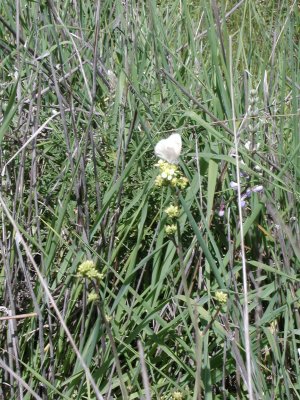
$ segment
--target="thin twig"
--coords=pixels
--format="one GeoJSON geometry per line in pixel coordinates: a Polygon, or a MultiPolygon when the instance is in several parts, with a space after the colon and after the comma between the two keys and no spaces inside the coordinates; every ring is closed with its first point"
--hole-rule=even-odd
{"type": "Polygon", "coordinates": [[[140,357],[141,369],[142,376],[145,392],[145,399],[147,400],[151,400],[151,393],[150,388],[149,379],[146,366],[145,357],[143,347],[141,341],[138,341],[139,359],[140,357]]]}
{"type": "Polygon", "coordinates": [[[31,312],[33,313],[22,314],[6,316],[7,317],[0,317],[0,321],[3,321],[13,319],[22,319],[29,318],[37,316],[37,313],[35,312],[31,312]]]}

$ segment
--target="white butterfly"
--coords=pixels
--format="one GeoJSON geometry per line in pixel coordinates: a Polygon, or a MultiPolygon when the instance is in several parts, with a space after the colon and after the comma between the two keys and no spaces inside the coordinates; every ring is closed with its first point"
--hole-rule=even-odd
{"type": "Polygon", "coordinates": [[[182,142],[180,134],[175,134],[170,135],[167,139],[160,140],[156,145],[155,148],[155,155],[160,158],[170,163],[177,163],[180,155],[182,146],[182,142]]]}

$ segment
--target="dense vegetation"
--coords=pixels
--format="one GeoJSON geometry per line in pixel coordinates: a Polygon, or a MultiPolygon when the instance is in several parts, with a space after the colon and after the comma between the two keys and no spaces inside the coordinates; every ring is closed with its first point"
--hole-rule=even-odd
{"type": "Polygon", "coordinates": [[[0,258],[1,262],[0,399],[35,399],[300,399],[300,274],[299,187],[300,175],[299,99],[300,91],[300,9],[297,0],[173,1],[9,0],[0,2],[1,125],[0,130],[0,199],[1,221],[0,258]],[[173,133],[182,134],[182,151],[176,173],[188,186],[159,181],[162,168],[154,154],[154,144],[173,133]]]}

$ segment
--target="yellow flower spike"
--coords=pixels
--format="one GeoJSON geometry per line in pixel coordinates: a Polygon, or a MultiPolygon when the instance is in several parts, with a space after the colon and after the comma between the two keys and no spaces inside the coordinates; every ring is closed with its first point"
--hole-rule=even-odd
{"type": "Polygon", "coordinates": [[[79,265],[78,270],[78,274],[84,276],[91,270],[95,269],[95,265],[93,261],[89,260],[87,260],[85,261],[79,265]]]}
{"type": "Polygon", "coordinates": [[[215,295],[216,300],[222,305],[226,304],[227,302],[228,295],[225,293],[221,291],[217,291],[215,295]]]}
{"type": "Polygon", "coordinates": [[[163,185],[163,177],[162,179],[161,175],[158,175],[155,180],[155,186],[160,187],[163,185]]]}
{"type": "Polygon", "coordinates": [[[93,291],[94,292],[89,293],[87,299],[88,303],[93,302],[97,300],[98,300],[99,297],[97,293],[93,291]]]}
{"type": "Polygon", "coordinates": [[[183,400],[183,396],[181,392],[177,391],[173,393],[172,396],[172,400],[183,400]]]}
{"type": "Polygon", "coordinates": [[[179,178],[175,177],[171,180],[171,184],[173,187],[177,187],[178,183],[178,179],[179,178]]]}
{"type": "Polygon", "coordinates": [[[112,316],[111,316],[107,314],[105,314],[105,318],[107,322],[110,322],[112,320],[112,316]]]}
{"type": "Polygon", "coordinates": [[[175,234],[177,230],[177,226],[174,224],[170,225],[166,225],[165,227],[165,231],[167,235],[171,235],[175,234]]]}
{"type": "Polygon", "coordinates": [[[178,182],[178,186],[180,189],[184,189],[188,184],[188,179],[185,177],[180,177],[178,182]]]}
{"type": "Polygon", "coordinates": [[[159,167],[160,172],[158,176],[156,177],[155,182],[155,186],[159,187],[166,186],[171,186],[175,188],[184,189],[188,184],[188,179],[185,177],[183,175],[178,168],[177,164],[172,164],[162,160],[160,160],[154,165],[158,167],[159,167]]]}
{"type": "Polygon", "coordinates": [[[173,218],[177,218],[179,215],[180,211],[178,206],[170,205],[166,210],[165,208],[165,213],[169,216],[167,217],[173,218]]]}
{"type": "Polygon", "coordinates": [[[96,268],[96,266],[94,262],[90,260],[87,260],[80,264],[78,268],[78,276],[85,278],[92,279],[102,280],[104,276],[103,274],[98,272],[96,268]]]}

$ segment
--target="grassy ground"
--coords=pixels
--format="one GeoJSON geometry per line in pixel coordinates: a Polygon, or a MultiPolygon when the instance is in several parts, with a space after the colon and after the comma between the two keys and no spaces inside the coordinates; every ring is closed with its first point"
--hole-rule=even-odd
{"type": "Polygon", "coordinates": [[[1,286],[0,357],[1,377],[0,398],[7,399],[252,399],[300,399],[300,394],[300,284],[299,181],[300,177],[299,98],[300,11],[296,0],[196,1],[95,1],[87,0],[41,1],[13,0],[0,3],[1,126],[0,131],[1,286]],[[187,187],[157,186],[159,170],[154,152],[155,143],[175,132],[181,134],[183,145],[178,171],[189,180],[187,187]],[[171,217],[164,211],[171,205],[178,207],[179,215],[171,217]]]}

